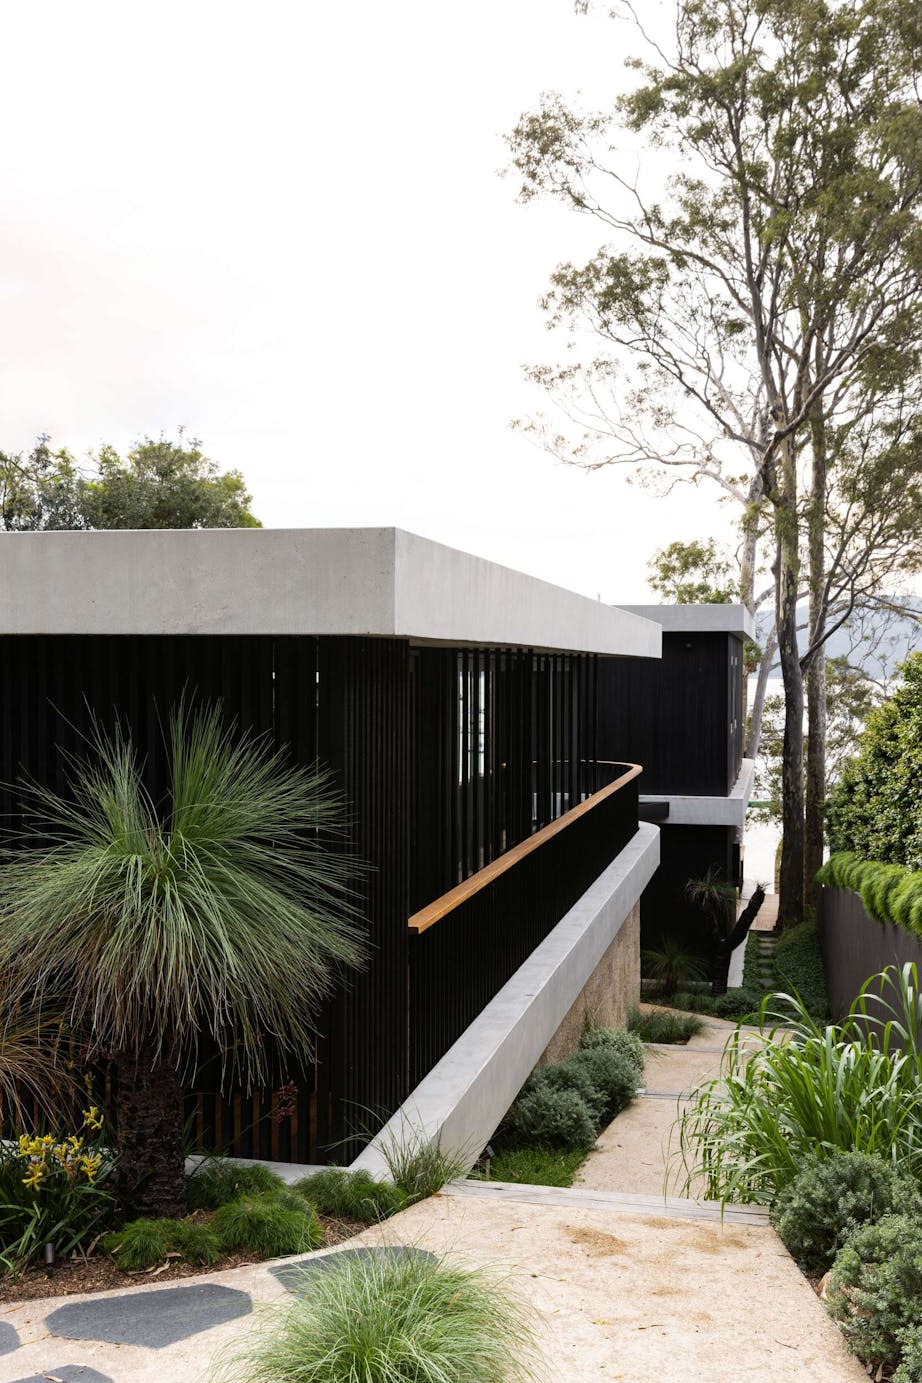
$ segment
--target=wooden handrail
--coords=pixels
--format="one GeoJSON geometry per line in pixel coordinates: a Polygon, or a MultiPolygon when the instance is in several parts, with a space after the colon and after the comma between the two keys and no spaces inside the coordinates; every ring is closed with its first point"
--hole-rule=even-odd
{"type": "Polygon", "coordinates": [[[498,857],[488,865],[410,917],[407,925],[410,933],[419,935],[473,896],[569,826],[580,817],[585,815],[641,773],[642,765],[626,765],[628,770],[614,781],[498,857]]]}

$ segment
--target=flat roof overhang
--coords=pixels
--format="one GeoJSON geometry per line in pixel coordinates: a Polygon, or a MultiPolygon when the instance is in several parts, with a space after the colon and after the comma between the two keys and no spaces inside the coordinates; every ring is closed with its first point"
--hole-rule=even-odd
{"type": "Polygon", "coordinates": [[[665,604],[661,605],[625,605],[619,608],[659,623],[665,633],[727,633],[756,640],[755,621],[748,608],[741,604],[665,604]]]}
{"type": "Polygon", "coordinates": [[[0,534],[0,633],[31,635],[201,635],[256,634],[397,637],[420,643],[527,648],[629,657],[661,657],[661,628],[654,621],[393,527],[353,529],[266,529],[51,532],[0,534]]]}

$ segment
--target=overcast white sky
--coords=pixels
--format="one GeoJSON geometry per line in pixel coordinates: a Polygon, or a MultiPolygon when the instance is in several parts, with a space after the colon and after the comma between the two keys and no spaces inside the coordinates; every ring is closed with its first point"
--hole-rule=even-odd
{"type": "Polygon", "coordinates": [[[219,463],[245,472],[259,517],[270,526],[397,524],[608,600],[644,600],[646,563],[654,548],[673,538],[720,532],[727,519],[711,497],[683,489],[665,501],[630,488],[620,472],[584,475],[557,465],[507,425],[542,402],[520,378],[523,362],[558,358],[536,304],[556,261],[594,249],[597,237],[557,208],[516,205],[513,182],[496,176],[505,159],[502,137],[542,90],[558,88],[598,103],[621,86],[628,34],[603,16],[577,17],[570,0],[471,0],[462,8],[413,1],[242,5],[199,0],[152,4],[47,2],[5,10],[0,159],[6,209],[0,228],[0,289],[4,316],[0,448],[23,449],[40,430],[76,451],[186,425],[219,463]]]}

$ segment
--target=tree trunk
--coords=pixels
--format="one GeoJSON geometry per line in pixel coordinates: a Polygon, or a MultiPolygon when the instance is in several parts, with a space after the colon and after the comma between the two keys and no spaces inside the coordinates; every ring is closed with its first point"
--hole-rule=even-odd
{"type": "Polygon", "coordinates": [[[805,906],[816,909],[819,890],[815,876],[823,864],[824,842],[824,817],[826,774],[826,664],[825,649],[821,647],[811,662],[807,675],[808,736],[806,762],[804,875],[805,906]]]}
{"type": "Polygon", "coordinates": [[[162,1059],[152,1067],[132,1056],[124,1055],[117,1060],[117,1135],[119,1200],[128,1217],[177,1217],[185,1213],[185,1162],[183,1140],[183,1107],[181,1083],[175,1064],[162,1059]]]}
{"type": "Polygon", "coordinates": [[[738,947],[746,938],[757,916],[765,897],[764,889],[757,888],[738,918],[728,930],[727,934],[718,941],[713,964],[712,995],[717,996],[727,993],[729,970],[733,954],[738,947]]]}
{"type": "MultiPolygon", "coordinates": [[[[810,656],[806,669],[808,726],[806,769],[804,871],[804,894],[806,906],[816,909],[819,888],[814,879],[823,862],[827,716],[826,693],[826,662],[825,645],[820,644],[810,656]]],[[[827,456],[825,418],[820,402],[811,419],[812,465],[811,492],[808,510],[809,596],[809,629],[808,648],[812,648],[824,636],[826,619],[825,599],[826,562],[825,539],[827,484],[827,456]]],[[[822,371],[824,364],[818,344],[817,370],[822,371]]]]}
{"type": "Polygon", "coordinates": [[[752,759],[757,758],[759,752],[764,711],[770,671],[777,649],[777,633],[774,625],[769,634],[758,671],[753,703],[746,734],[745,757],[752,759]]]}
{"type": "Polygon", "coordinates": [[[783,846],[779,882],[779,928],[795,925],[803,920],[804,830],[803,735],[804,693],[797,638],[797,602],[799,567],[795,460],[791,443],[784,447],[784,488],[775,507],[777,543],[776,572],[776,624],[785,698],[782,776],[782,830],[783,846]]]}

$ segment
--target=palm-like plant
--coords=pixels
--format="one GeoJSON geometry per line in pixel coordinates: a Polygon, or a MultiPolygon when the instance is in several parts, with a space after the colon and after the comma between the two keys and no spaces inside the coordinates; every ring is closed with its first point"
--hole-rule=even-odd
{"type": "Polygon", "coordinates": [[[192,712],[180,703],[167,726],[168,795],[157,804],[145,788],[140,760],[126,732],[105,733],[94,724],[89,757],[70,761],[70,796],[62,796],[33,783],[23,790],[36,832],[0,865],[0,973],[7,973],[15,996],[35,1004],[64,1004],[68,1024],[97,1053],[111,1056],[117,1069],[120,1188],[125,1206],[137,1213],[177,1214],[184,1201],[181,1080],[196,1064],[203,1040],[220,1052],[226,1074],[256,1082],[267,1074],[267,1046],[296,1062],[309,1059],[316,1009],[340,968],[359,964],[363,949],[350,881],[356,866],[337,846],[343,827],[343,808],[326,774],[293,766],[262,742],[225,727],[219,707],[192,712]]]}
{"type": "MultiPolygon", "coordinates": [[[[23,1126],[34,1109],[46,1120],[74,1097],[77,1091],[66,1060],[66,1048],[60,1018],[51,1013],[36,1012],[29,1008],[6,1009],[6,1000],[0,1000],[0,1120],[23,1126]]],[[[0,994],[7,986],[0,985],[0,994]]]]}

